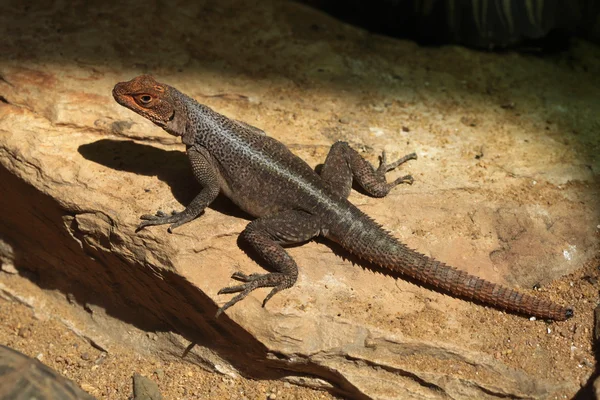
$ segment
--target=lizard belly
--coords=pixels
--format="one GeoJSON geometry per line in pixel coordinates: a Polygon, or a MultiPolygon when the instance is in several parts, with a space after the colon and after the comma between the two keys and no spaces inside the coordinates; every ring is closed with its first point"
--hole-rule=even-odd
{"type": "Polygon", "coordinates": [[[271,196],[267,193],[261,194],[261,198],[255,198],[255,196],[250,196],[248,192],[242,193],[243,190],[234,190],[231,186],[221,175],[220,178],[220,186],[222,194],[227,197],[242,210],[256,217],[260,217],[262,216],[277,213],[285,208],[278,206],[276,201],[273,201],[275,196],[271,196]]]}

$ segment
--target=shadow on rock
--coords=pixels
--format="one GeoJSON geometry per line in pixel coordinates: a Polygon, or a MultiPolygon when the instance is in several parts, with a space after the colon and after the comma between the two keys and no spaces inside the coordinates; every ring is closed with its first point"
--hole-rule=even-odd
{"type": "MultiPolygon", "coordinates": [[[[147,176],[155,176],[169,186],[175,199],[185,207],[200,192],[201,188],[192,173],[186,152],[177,150],[164,150],[150,145],[142,144],[129,140],[102,139],[95,142],[82,145],[78,148],[79,153],[86,159],[116,170],[147,176]]],[[[250,219],[253,218],[242,211],[224,196],[220,195],[209,207],[221,213],[239,218],[250,219]]],[[[152,188],[144,188],[147,193],[152,188]]],[[[157,210],[148,210],[148,214],[157,210]]],[[[169,212],[172,210],[163,210],[169,212]]]]}
{"type": "MultiPolygon", "coordinates": [[[[226,315],[215,318],[217,307],[213,300],[182,276],[163,268],[151,268],[144,259],[125,258],[118,251],[111,251],[111,246],[119,246],[119,236],[113,233],[108,239],[108,248],[100,247],[88,238],[78,225],[78,217],[86,214],[62,205],[52,197],[39,191],[0,166],[0,207],[11,210],[2,221],[2,239],[12,247],[14,254],[14,264],[20,274],[44,289],[57,290],[81,304],[93,304],[105,309],[108,315],[147,331],[177,332],[191,342],[211,348],[243,374],[258,379],[277,379],[286,376],[319,377],[335,384],[333,392],[356,398],[364,398],[360,391],[338,373],[308,361],[291,366],[285,357],[278,359],[258,340],[226,315]]],[[[137,168],[140,173],[153,174],[151,167],[133,166],[135,154],[120,161],[107,161],[108,150],[113,149],[114,141],[102,141],[82,150],[87,155],[96,153],[96,159],[124,168],[137,168]]],[[[155,152],[151,146],[134,145],[125,149],[145,149],[149,152],[155,152]]],[[[180,356],[185,357],[187,351],[180,356]]]]}

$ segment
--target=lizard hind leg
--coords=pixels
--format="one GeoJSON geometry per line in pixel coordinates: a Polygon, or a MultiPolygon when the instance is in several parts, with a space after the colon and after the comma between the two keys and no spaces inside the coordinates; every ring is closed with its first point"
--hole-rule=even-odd
{"type": "Polygon", "coordinates": [[[233,273],[232,278],[242,282],[242,284],[221,289],[217,294],[239,293],[218,310],[216,316],[243,299],[255,289],[268,286],[273,288],[263,301],[263,307],[272,296],[282,290],[292,287],[297,280],[298,270],[296,263],[281,245],[300,243],[311,239],[320,233],[320,220],[316,217],[303,211],[289,210],[274,215],[262,217],[249,223],[241,234],[242,239],[250,245],[274,272],[263,274],[253,274],[247,275],[240,272],[233,273]]]}
{"type": "Polygon", "coordinates": [[[320,175],[323,180],[329,185],[330,189],[342,197],[347,198],[350,194],[353,178],[370,196],[377,197],[384,197],[392,188],[401,183],[413,183],[413,178],[409,175],[403,176],[390,183],[387,182],[385,174],[390,171],[409,160],[418,158],[415,153],[409,154],[390,164],[387,164],[385,151],[380,158],[380,166],[375,170],[357,151],[353,149],[345,142],[339,141],[332,146],[323,166],[320,175]]]}

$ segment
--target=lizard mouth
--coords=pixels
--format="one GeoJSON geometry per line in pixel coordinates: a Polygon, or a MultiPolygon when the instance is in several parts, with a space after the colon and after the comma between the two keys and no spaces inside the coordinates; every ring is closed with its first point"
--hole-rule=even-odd
{"type": "Polygon", "coordinates": [[[127,83],[125,82],[118,82],[114,87],[112,91],[113,98],[114,98],[116,102],[123,106],[130,108],[126,100],[126,95],[124,95],[124,93],[123,86],[127,83]]]}

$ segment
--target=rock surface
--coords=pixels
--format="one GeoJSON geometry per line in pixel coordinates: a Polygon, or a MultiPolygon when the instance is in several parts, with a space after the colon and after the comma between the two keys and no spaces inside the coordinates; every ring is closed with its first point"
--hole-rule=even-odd
{"type": "Polygon", "coordinates": [[[95,400],[95,398],[88,394],[71,381],[64,377],[56,371],[42,363],[6,346],[0,345],[0,395],[2,399],[25,400],[37,399],[42,400],[62,399],[67,400],[95,400]]]}
{"type": "Polygon", "coordinates": [[[162,400],[162,396],[158,388],[157,384],[150,379],[139,374],[135,374],[133,377],[133,382],[134,400],[162,400]]]}
{"type": "Polygon", "coordinates": [[[265,2],[248,9],[233,1],[163,7],[160,2],[138,6],[86,2],[59,13],[50,8],[32,8],[15,1],[0,13],[3,58],[0,62],[0,187],[2,262],[24,271],[33,271],[38,285],[70,294],[77,303],[102,307],[106,313],[143,329],[176,331],[214,356],[197,359],[214,369],[229,368],[257,378],[283,378],[358,398],[541,398],[574,393],[593,367],[568,356],[577,325],[591,331],[591,311],[584,307],[573,320],[549,325],[458,300],[409,282],[376,273],[335,246],[319,241],[289,249],[301,268],[297,286],[274,297],[264,310],[260,305],[267,291],[257,291],[215,321],[215,311],[227,298],[216,294],[238,269],[248,274],[262,271],[236,242],[249,218],[221,197],[199,219],[168,234],[165,226],[134,232],[141,213],[183,208],[198,191],[179,141],[112,101],[113,84],[147,72],[225,114],[264,129],[314,166],[323,161],[332,142],[345,139],[374,162],[383,148],[391,158],[416,150],[420,158],[397,173],[412,173],[415,185],[396,188],[386,199],[372,199],[355,192],[350,199],[413,248],[482,277],[526,290],[539,283],[542,296],[566,304],[591,298],[592,288],[547,284],[582,267],[598,253],[600,141],[596,133],[600,127],[600,50],[577,41],[569,54],[546,59],[509,53],[479,53],[455,47],[429,49],[365,33],[298,4],[265,2]],[[548,339],[552,331],[560,329],[566,334],[548,339]]]}

